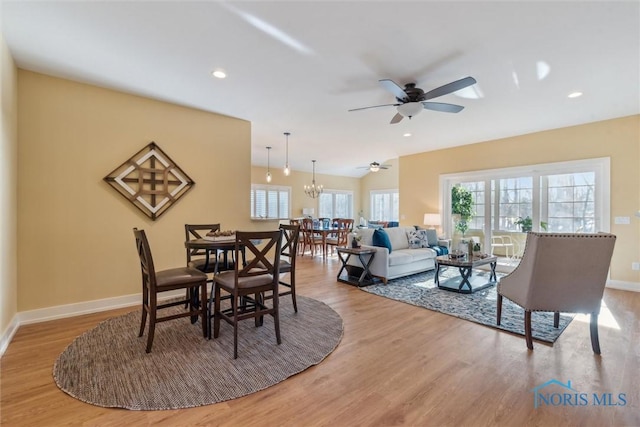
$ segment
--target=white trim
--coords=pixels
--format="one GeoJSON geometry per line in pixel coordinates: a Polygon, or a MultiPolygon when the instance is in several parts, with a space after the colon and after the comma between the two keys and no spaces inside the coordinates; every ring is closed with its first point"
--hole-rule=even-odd
{"type": "Polygon", "coordinates": [[[440,198],[443,215],[443,229],[446,235],[453,235],[450,218],[446,213],[451,211],[450,200],[451,187],[457,183],[468,181],[492,179],[498,179],[502,177],[517,177],[533,175],[535,177],[560,171],[567,172],[596,171],[596,205],[598,209],[596,216],[596,231],[610,232],[610,157],[596,158],[528,165],[495,169],[489,169],[440,175],[439,179],[440,187],[440,198]]]}
{"type": "Polygon", "coordinates": [[[0,338],[0,357],[3,355],[12,339],[19,327],[18,320],[17,321],[17,315],[12,318],[8,328],[5,331],[0,338]]]}
{"type": "MultiPolygon", "coordinates": [[[[63,305],[21,312],[17,314],[19,325],[24,325],[59,319],[121,308],[126,307],[140,305],[142,299],[141,294],[133,294],[123,296],[63,305]]],[[[184,291],[178,291],[165,292],[158,300],[160,301],[183,295],[184,291]]]]}
{"type": "MultiPolygon", "coordinates": [[[[56,306],[20,312],[15,315],[7,329],[0,338],[0,356],[2,356],[20,326],[88,314],[111,310],[126,307],[139,306],[141,302],[141,293],[123,296],[56,306]]],[[[184,296],[184,291],[180,290],[165,292],[159,300],[162,301],[172,298],[184,296]]]]}
{"type": "Polygon", "coordinates": [[[606,285],[606,288],[621,290],[625,291],[640,292],[640,282],[634,282],[615,280],[609,280],[606,285]]]}

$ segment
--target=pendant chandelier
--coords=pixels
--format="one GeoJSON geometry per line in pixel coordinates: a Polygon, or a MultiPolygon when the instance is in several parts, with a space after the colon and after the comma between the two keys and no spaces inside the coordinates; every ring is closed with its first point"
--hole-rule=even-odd
{"type": "Polygon", "coordinates": [[[289,159],[288,154],[288,138],[290,134],[289,132],[285,132],[284,134],[286,137],[286,157],[284,169],[284,174],[285,176],[289,176],[290,174],[289,159]]]}
{"type": "Polygon", "coordinates": [[[310,186],[306,185],[304,187],[304,191],[306,195],[312,198],[317,198],[323,191],[323,186],[321,185],[316,185],[315,178],[315,164],[316,160],[312,160],[313,171],[312,176],[312,183],[310,186]]]}
{"type": "Polygon", "coordinates": [[[272,176],[270,170],[270,151],[272,147],[268,146],[266,147],[268,154],[268,158],[267,169],[266,180],[269,184],[271,182],[272,178],[272,176]]]}

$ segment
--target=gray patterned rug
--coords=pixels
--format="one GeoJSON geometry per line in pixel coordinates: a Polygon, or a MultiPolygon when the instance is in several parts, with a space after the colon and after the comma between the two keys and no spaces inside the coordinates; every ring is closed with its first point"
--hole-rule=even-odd
{"type": "MultiPolygon", "coordinates": [[[[434,270],[425,273],[421,273],[389,281],[387,285],[377,284],[361,288],[363,291],[428,309],[524,336],[524,310],[510,300],[503,298],[501,326],[496,325],[496,285],[470,294],[462,294],[446,290],[438,289],[433,280],[434,270]]],[[[550,343],[554,342],[573,319],[575,315],[561,313],[558,329],[553,327],[553,313],[543,312],[532,312],[532,337],[537,340],[550,343]]],[[[459,275],[457,269],[449,268],[440,274],[442,279],[459,275]]],[[[488,277],[489,272],[480,272],[473,270],[473,276],[488,277]]],[[[502,276],[498,272],[498,278],[502,276]]]]}
{"type": "Polygon", "coordinates": [[[138,339],[140,316],[139,310],[103,322],[74,340],[56,360],[53,370],[54,380],[63,391],[82,401],[102,407],[115,407],[136,410],[157,410],[186,408],[211,404],[243,396],[269,387],[320,362],[336,348],[343,335],[343,319],[325,303],[297,295],[298,313],[294,313],[289,296],[281,299],[280,322],[282,344],[277,346],[272,316],[266,316],[262,327],[255,328],[253,320],[240,321],[238,345],[238,359],[233,360],[233,328],[222,321],[219,338],[210,340],[203,338],[200,322],[192,325],[187,318],[164,322],[157,325],[151,354],[145,353],[146,333],[138,339]]]}

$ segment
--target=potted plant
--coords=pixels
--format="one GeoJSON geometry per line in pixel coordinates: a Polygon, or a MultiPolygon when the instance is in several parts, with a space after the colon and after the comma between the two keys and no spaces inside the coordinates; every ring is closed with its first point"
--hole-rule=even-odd
{"type": "Polygon", "coordinates": [[[469,228],[468,222],[472,217],[474,213],[473,208],[473,200],[471,192],[460,186],[453,187],[451,196],[452,200],[452,214],[457,215],[459,219],[456,222],[455,229],[461,232],[463,237],[469,228]]]}
{"type": "Polygon", "coordinates": [[[526,218],[518,217],[518,218],[514,223],[515,225],[519,225],[521,229],[521,231],[525,233],[531,231],[532,231],[532,219],[528,216],[524,217],[526,218]]]}
{"type": "Polygon", "coordinates": [[[473,255],[476,256],[480,256],[481,254],[481,248],[480,243],[478,243],[476,242],[473,247],[473,255]]]}

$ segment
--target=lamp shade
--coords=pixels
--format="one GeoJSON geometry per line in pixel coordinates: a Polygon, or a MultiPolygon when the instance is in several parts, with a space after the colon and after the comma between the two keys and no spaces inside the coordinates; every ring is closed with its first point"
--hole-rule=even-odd
{"type": "Polygon", "coordinates": [[[440,214],[436,213],[425,213],[424,216],[423,224],[426,225],[438,226],[441,225],[441,218],[440,214]]]}

